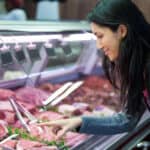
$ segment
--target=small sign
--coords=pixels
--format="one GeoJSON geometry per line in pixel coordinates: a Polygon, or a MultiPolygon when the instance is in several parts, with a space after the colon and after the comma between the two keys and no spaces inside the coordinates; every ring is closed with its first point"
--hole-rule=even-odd
{"type": "Polygon", "coordinates": [[[37,60],[41,58],[38,50],[36,49],[32,49],[34,50],[28,50],[29,55],[31,60],[37,60]]]}
{"type": "Polygon", "coordinates": [[[21,51],[16,51],[15,54],[16,57],[19,62],[22,62],[26,60],[26,58],[24,52],[25,51],[19,50],[21,51]]]}
{"type": "Polygon", "coordinates": [[[66,55],[68,55],[72,53],[72,51],[69,45],[67,45],[63,47],[63,50],[66,55]]]}
{"type": "Polygon", "coordinates": [[[51,57],[52,56],[56,56],[54,48],[46,48],[47,55],[51,57]]]}
{"type": "Polygon", "coordinates": [[[13,59],[11,53],[9,52],[3,52],[5,53],[1,53],[1,59],[2,65],[6,65],[11,64],[13,63],[13,59]]]}

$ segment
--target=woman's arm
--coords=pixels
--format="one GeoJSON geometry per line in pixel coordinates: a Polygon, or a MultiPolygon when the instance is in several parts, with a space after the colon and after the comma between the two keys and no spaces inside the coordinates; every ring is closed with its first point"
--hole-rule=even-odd
{"type": "Polygon", "coordinates": [[[112,116],[108,117],[94,117],[83,116],[82,119],[82,124],[79,130],[80,133],[95,134],[99,134],[104,135],[102,134],[108,135],[115,134],[119,133],[128,132],[135,128],[136,125],[140,119],[145,109],[144,108],[141,112],[137,112],[136,115],[132,116],[133,115],[127,115],[127,114],[123,112],[117,113],[112,116]]]}
{"type": "Polygon", "coordinates": [[[138,105],[140,105],[142,106],[140,110],[140,111],[134,113],[134,115],[127,115],[128,110],[126,108],[126,111],[124,112],[117,113],[111,116],[107,117],[96,117],[93,115],[87,116],[77,117],[66,119],[57,120],[43,123],[40,123],[40,126],[44,126],[46,125],[51,126],[55,126],[56,125],[60,127],[58,131],[56,133],[56,139],[58,139],[62,137],[67,131],[75,129],[78,129],[78,132],[82,133],[93,134],[105,135],[109,135],[126,132],[130,131],[135,128],[136,124],[137,124],[141,117],[144,112],[145,108],[144,103],[142,103],[138,105]]]}

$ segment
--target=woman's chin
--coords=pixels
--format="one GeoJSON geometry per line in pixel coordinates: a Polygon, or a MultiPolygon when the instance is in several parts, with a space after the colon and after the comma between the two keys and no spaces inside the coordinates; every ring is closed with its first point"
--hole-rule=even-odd
{"type": "Polygon", "coordinates": [[[108,59],[112,62],[113,62],[115,61],[116,60],[111,57],[108,57],[108,59]]]}

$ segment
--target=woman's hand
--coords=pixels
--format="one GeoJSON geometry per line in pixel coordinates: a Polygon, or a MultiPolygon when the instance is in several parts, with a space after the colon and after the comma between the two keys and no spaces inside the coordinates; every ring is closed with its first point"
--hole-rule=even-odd
{"type": "Polygon", "coordinates": [[[58,139],[62,137],[66,132],[74,129],[80,126],[82,122],[82,121],[81,117],[73,117],[75,118],[63,119],[58,120],[42,123],[38,124],[41,126],[45,126],[45,125],[49,126],[53,126],[53,130],[52,130],[56,135],[56,139],[58,139]]]}

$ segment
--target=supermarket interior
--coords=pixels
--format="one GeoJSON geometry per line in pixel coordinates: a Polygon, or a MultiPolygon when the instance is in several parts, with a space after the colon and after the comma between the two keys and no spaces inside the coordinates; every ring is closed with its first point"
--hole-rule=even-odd
{"type": "MultiPolygon", "coordinates": [[[[130,3],[135,6],[144,17],[146,21],[143,24],[138,21],[138,12],[134,28],[150,23],[150,0],[145,0],[67,0],[1,0],[0,3],[0,150],[150,150],[150,99],[149,97],[150,89],[148,88],[143,92],[143,82],[150,87],[147,75],[144,66],[145,61],[141,60],[141,56],[135,59],[144,69],[138,68],[134,62],[126,62],[134,56],[130,53],[130,58],[124,58],[124,63],[119,59],[124,57],[118,51],[122,50],[119,45],[117,56],[113,49],[113,45],[118,33],[126,33],[127,37],[129,32],[127,27],[129,23],[119,24],[116,31],[116,24],[107,22],[101,22],[101,16],[95,16],[101,13],[107,16],[116,17],[104,10],[110,2],[109,9],[120,3],[125,1],[129,4],[123,6],[125,9],[130,3]],[[135,74],[142,70],[143,72],[131,79],[129,74],[137,70],[135,74]],[[138,89],[140,89],[143,97],[136,97],[138,89]],[[124,97],[129,104],[127,106],[122,104],[124,97]],[[112,42],[106,38],[110,38],[109,33],[114,35],[112,42]],[[131,104],[131,114],[125,109],[131,104]],[[124,68],[121,71],[119,63],[123,63],[124,68]],[[121,75],[128,69],[133,69],[133,71],[129,70],[125,75],[121,75]],[[91,11],[91,18],[86,17],[91,11]],[[133,85],[130,79],[137,84],[133,85]],[[130,94],[130,88],[133,89],[130,94]],[[134,99],[134,103],[130,102],[134,99]]],[[[133,48],[142,49],[143,53],[139,52],[144,60],[148,53],[144,53],[143,46],[147,51],[150,46],[143,37],[138,39],[138,33],[137,34],[137,39],[134,40],[135,44],[141,42],[137,47],[133,45],[133,48]]],[[[124,9],[120,16],[127,16],[127,21],[134,16],[124,9]]],[[[138,31],[148,35],[148,31],[144,27],[138,31]]],[[[127,45],[130,50],[132,46],[127,45]]],[[[117,14],[120,10],[116,10],[117,14]]]]}

